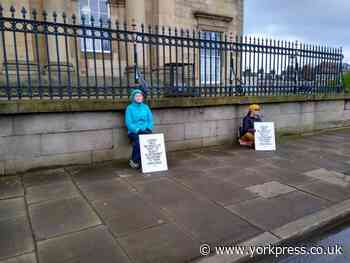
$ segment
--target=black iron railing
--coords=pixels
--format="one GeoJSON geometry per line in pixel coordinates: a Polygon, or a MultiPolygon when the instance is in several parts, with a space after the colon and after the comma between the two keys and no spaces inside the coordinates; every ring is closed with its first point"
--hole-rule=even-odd
{"type": "Polygon", "coordinates": [[[224,33],[177,29],[154,26],[131,26],[110,21],[96,20],[92,17],[59,15],[55,13],[49,15],[45,12],[39,14],[34,10],[29,13],[23,8],[19,13],[12,7],[6,12],[0,5],[0,97],[7,99],[36,98],[122,98],[128,96],[128,90],[136,83],[147,85],[150,97],[175,96],[231,96],[244,95],[253,96],[318,94],[342,92],[341,77],[343,56],[341,48],[322,47],[294,42],[280,41],[250,37],[234,36],[224,33]]]}

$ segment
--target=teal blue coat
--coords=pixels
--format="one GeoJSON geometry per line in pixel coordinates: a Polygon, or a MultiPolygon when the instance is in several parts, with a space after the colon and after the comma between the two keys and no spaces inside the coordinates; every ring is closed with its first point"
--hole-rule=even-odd
{"type": "Polygon", "coordinates": [[[125,118],[125,123],[129,134],[132,133],[137,133],[141,131],[145,131],[147,129],[152,130],[153,128],[153,118],[152,113],[149,107],[149,106],[144,103],[139,103],[135,102],[134,98],[136,94],[141,93],[143,93],[141,91],[136,89],[131,94],[131,104],[128,105],[126,109],[125,118]]]}

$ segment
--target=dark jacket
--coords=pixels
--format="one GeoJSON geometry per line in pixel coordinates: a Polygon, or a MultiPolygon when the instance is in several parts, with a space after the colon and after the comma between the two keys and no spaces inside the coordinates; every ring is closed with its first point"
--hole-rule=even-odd
{"type": "Polygon", "coordinates": [[[262,121],[260,117],[255,117],[255,118],[250,116],[250,113],[248,113],[243,119],[243,123],[242,132],[241,136],[243,136],[245,133],[250,132],[254,133],[255,132],[254,127],[254,122],[260,122],[262,121]]]}

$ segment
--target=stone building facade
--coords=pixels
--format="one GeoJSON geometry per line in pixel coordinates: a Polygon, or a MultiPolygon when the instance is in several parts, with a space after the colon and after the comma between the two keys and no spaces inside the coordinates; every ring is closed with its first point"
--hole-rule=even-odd
{"type": "Polygon", "coordinates": [[[213,30],[221,32],[231,32],[238,34],[242,32],[243,8],[243,0],[2,0],[1,3],[5,8],[5,12],[12,4],[18,11],[23,7],[29,10],[37,9],[39,12],[45,10],[49,13],[55,11],[59,13],[64,12],[69,16],[74,13],[78,14],[85,10],[97,16],[103,13],[103,9],[107,9],[107,14],[112,20],[129,21],[134,19],[136,23],[154,24],[190,29],[194,28],[204,30],[213,30]]]}
{"type": "MultiPolygon", "coordinates": [[[[165,26],[173,28],[197,30],[215,33],[230,32],[232,36],[241,34],[243,29],[243,0],[19,0],[2,0],[1,3],[4,8],[4,16],[10,16],[9,7],[14,6],[17,11],[17,16],[21,16],[20,10],[24,6],[28,11],[27,16],[31,15],[32,10],[38,10],[38,19],[42,19],[41,14],[44,9],[48,14],[48,20],[52,20],[52,15],[54,11],[59,14],[58,21],[62,21],[61,15],[64,11],[67,15],[67,22],[71,23],[71,16],[75,13],[78,17],[77,23],[82,22],[78,19],[82,13],[89,16],[108,18],[112,21],[128,22],[129,26],[135,23],[140,31],[140,24],[165,26]]],[[[61,51],[59,62],[63,67],[66,62],[66,44],[63,37],[55,38],[51,35],[45,40],[44,36],[39,36],[37,49],[33,33],[26,36],[21,33],[16,33],[17,56],[19,61],[25,61],[28,57],[30,62],[34,64],[38,62],[46,68],[49,55],[52,70],[57,63],[57,56],[55,51],[48,55],[47,48],[61,51]],[[26,52],[25,36],[29,51],[26,52]],[[35,49],[41,54],[36,54],[35,49]]],[[[102,73],[102,60],[100,54],[97,54],[96,63],[93,63],[91,55],[84,58],[83,52],[75,53],[82,50],[82,43],[78,41],[78,50],[74,48],[73,38],[68,40],[68,56],[73,68],[78,68],[73,62],[77,56],[80,65],[79,70],[82,74],[86,74],[86,63],[89,72],[97,69],[98,73],[102,73]]],[[[116,66],[114,69],[104,69],[106,75],[111,75],[115,71],[114,77],[122,66],[123,73],[127,67],[127,59],[132,64],[131,56],[126,58],[125,50],[118,53],[116,43],[112,43],[111,52],[105,56],[108,60],[110,56],[116,66]],[[117,58],[119,53],[122,58],[117,58]]],[[[3,62],[3,52],[6,48],[8,60],[13,61],[15,57],[11,31],[5,33],[5,47],[0,45],[0,61],[3,62]]],[[[199,55],[196,62],[191,61],[198,71],[200,60],[199,55]]],[[[101,53],[101,44],[96,43],[96,53],[101,53]]],[[[4,63],[0,63],[0,74],[4,72],[4,63]]],[[[26,65],[22,71],[29,70],[26,65]]],[[[129,53],[133,52],[130,45],[129,53]]],[[[12,71],[16,68],[12,64],[12,71]]]]}

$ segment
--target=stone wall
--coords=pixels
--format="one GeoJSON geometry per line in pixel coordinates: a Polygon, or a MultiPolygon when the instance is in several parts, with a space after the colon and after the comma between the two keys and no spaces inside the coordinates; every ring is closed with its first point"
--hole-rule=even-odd
{"type": "MultiPolygon", "coordinates": [[[[115,159],[123,159],[129,156],[131,148],[124,125],[123,112],[118,110],[109,110],[102,112],[65,112],[20,114],[16,113],[0,115],[0,174],[9,174],[34,168],[75,164],[83,164],[115,159]]],[[[159,108],[153,109],[155,125],[154,131],[164,133],[166,140],[166,147],[168,151],[187,149],[232,143],[242,118],[246,114],[247,106],[238,103],[229,105],[206,106],[175,108],[159,108]]],[[[312,131],[322,129],[346,126],[350,124],[350,109],[346,99],[330,100],[270,103],[261,104],[265,121],[274,121],[279,133],[296,133],[312,131]]]]}

